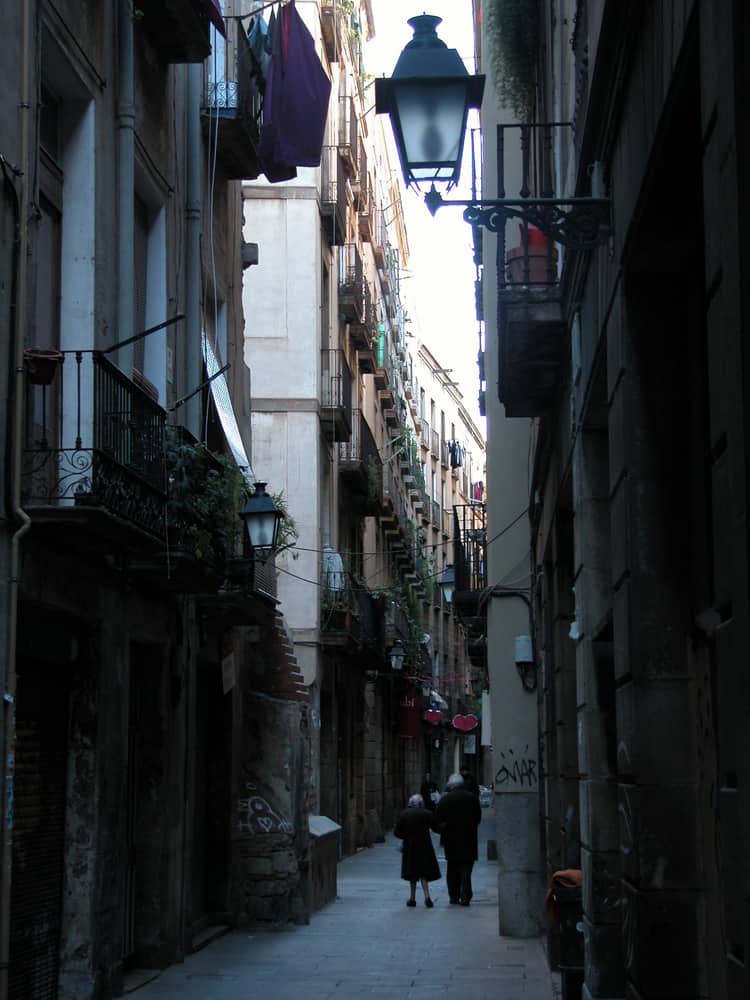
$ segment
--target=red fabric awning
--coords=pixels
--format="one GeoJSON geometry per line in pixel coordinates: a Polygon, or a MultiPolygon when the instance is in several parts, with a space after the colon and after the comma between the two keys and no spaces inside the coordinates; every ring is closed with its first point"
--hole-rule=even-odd
{"type": "Polygon", "coordinates": [[[226,37],[226,30],[221,7],[221,0],[202,0],[206,7],[209,19],[219,32],[226,37]]]}

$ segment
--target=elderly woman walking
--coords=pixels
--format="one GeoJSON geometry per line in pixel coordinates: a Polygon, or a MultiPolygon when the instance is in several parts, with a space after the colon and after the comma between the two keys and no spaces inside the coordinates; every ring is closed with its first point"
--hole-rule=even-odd
{"type": "Polygon", "coordinates": [[[421,795],[415,794],[410,797],[407,808],[400,815],[394,829],[394,836],[403,840],[401,874],[401,878],[410,883],[410,896],[406,904],[409,908],[416,906],[416,889],[417,881],[421,881],[426,907],[431,909],[433,905],[429,890],[429,882],[439,879],[441,874],[430,835],[431,829],[437,829],[435,825],[434,813],[424,807],[424,801],[421,795]]]}

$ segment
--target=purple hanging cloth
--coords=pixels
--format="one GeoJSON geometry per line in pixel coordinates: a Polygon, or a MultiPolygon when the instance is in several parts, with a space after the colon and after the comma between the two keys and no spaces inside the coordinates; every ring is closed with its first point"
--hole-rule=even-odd
{"type": "Polygon", "coordinates": [[[264,172],[269,181],[276,182],[296,177],[296,166],[319,167],[328,112],[331,83],[316,54],[313,39],[292,1],[282,8],[276,23],[273,39],[273,49],[266,87],[259,153],[264,172]]]}
{"type": "Polygon", "coordinates": [[[220,0],[204,0],[209,19],[216,29],[224,36],[226,36],[226,30],[224,22],[220,0]]]}

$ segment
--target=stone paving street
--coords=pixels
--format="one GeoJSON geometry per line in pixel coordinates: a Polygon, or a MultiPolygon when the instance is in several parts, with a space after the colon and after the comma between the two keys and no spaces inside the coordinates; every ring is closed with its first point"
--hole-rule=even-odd
{"type": "MultiPolygon", "coordinates": [[[[427,1000],[434,997],[506,1000],[549,1000],[560,995],[557,977],[549,973],[541,941],[503,939],[497,936],[496,863],[486,861],[486,836],[493,832],[492,813],[485,809],[479,861],[474,870],[474,898],[469,908],[449,905],[444,879],[431,885],[435,908],[426,910],[418,887],[418,908],[407,908],[408,885],[400,880],[398,842],[391,838],[339,864],[338,898],[313,916],[310,926],[292,927],[275,932],[239,931],[223,937],[131,995],[137,1000],[241,1000],[264,997],[280,1000],[320,1000],[373,996],[395,1000],[427,1000]]],[[[440,848],[436,849],[444,877],[445,865],[440,848]]]]}

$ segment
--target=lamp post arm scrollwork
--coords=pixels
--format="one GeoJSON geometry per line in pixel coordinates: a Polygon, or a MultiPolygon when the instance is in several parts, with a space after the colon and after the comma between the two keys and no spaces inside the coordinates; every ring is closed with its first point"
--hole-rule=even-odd
{"type": "Polygon", "coordinates": [[[498,233],[509,218],[518,218],[524,223],[535,227],[552,240],[570,249],[584,250],[592,249],[608,240],[610,231],[609,222],[610,203],[608,198],[578,197],[564,199],[544,198],[488,199],[477,200],[445,199],[433,186],[423,199],[433,217],[439,209],[446,206],[464,207],[463,216],[466,222],[484,228],[493,233],[498,233]]]}

